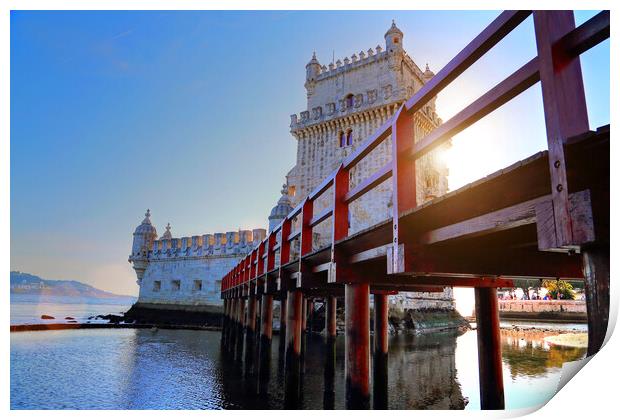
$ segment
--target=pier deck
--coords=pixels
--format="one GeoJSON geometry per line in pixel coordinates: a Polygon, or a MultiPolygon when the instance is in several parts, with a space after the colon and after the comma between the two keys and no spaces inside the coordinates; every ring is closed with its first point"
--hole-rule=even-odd
{"type": "MultiPolygon", "coordinates": [[[[239,346],[244,327],[251,334],[255,328],[255,298],[271,307],[273,299],[280,300],[288,313],[280,319],[286,332],[287,396],[293,403],[299,390],[299,359],[302,355],[305,300],[311,298],[324,299],[332,305],[325,318],[329,337],[335,336],[335,297],[344,296],[346,328],[346,366],[347,406],[367,408],[370,388],[369,294],[375,294],[376,313],[385,314],[385,295],[402,291],[441,291],[446,286],[475,288],[482,408],[501,409],[504,405],[497,295],[497,287],[510,287],[514,278],[582,279],[586,284],[589,342],[588,355],[599,351],[606,333],[609,305],[609,208],[610,180],[609,125],[592,132],[589,127],[579,55],[609,37],[609,13],[604,11],[575,29],[572,11],[505,11],[491,23],[350,156],[222,280],[222,297],[225,301],[225,337],[239,346]],[[542,90],[548,149],[457,190],[418,206],[416,199],[415,182],[416,160],[540,81],[542,90]],[[533,13],[538,55],[425,137],[414,140],[413,120],[417,111],[533,13]],[[365,230],[349,234],[349,204],[389,178],[393,186],[393,217],[365,230]],[[388,137],[392,137],[392,161],[351,189],[349,171],[388,137]],[[312,250],[312,228],[331,218],[333,231],[330,245],[317,250],[312,250]],[[315,215],[314,202],[329,192],[332,206],[315,215]],[[248,317],[243,313],[246,299],[251,304],[248,317]],[[294,253],[302,257],[291,259],[291,246],[298,243],[294,253]]],[[[375,319],[374,366],[382,366],[387,353],[387,324],[383,315],[375,319]]],[[[261,322],[261,344],[265,347],[271,340],[271,329],[261,322]]],[[[270,308],[260,309],[271,317],[270,308]]],[[[373,375],[383,375],[375,369],[373,375]]]]}

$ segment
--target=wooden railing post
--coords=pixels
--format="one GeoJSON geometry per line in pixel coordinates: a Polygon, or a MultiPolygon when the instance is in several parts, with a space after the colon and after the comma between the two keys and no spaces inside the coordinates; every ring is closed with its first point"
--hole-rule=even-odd
{"type": "Polygon", "coordinates": [[[310,222],[313,216],[313,201],[307,198],[302,205],[301,215],[300,240],[300,252],[297,285],[301,287],[304,276],[308,274],[308,271],[305,266],[302,256],[312,252],[312,229],[310,222]]]}
{"type": "Polygon", "coordinates": [[[334,176],[333,189],[333,227],[330,269],[328,275],[328,283],[343,282],[347,276],[349,269],[345,255],[340,255],[335,245],[336,242],[344,238],[348,235],[349,225],[349,212],[348,203],[344,200],[349,188],[349,171],[342,164],[336,172],[334,176]]]}
{"type": "Polygon", "coordinates": [[[296,408],[299,402],[300,392],[300,369],[301,347],[302,334],[301,329],[302,321],[303,295],[300,290],[296,289],[288,291],[287,302],[287,318],[286,341],[285,368],[285,406],[288,408],[296,408]]]}
{"type": "Polygon", "coordinates": [[[393,118],[392,137],[392,181],[393,237],[392,247],[388,251],[388,273],[393,274],[406,272],[408,269],[406,261],[406,230],[400,226],[399,217],[401,213],[416,206],[416,180],[415,161],[408,156],[408,152],[414,144],[414,124],[413,117],[407,113],[403,104],[393,118]]]}
{"type": "Polygon", "coordinates": [[[553,210],[554,228],[545,233],[551,237],[543,242],[552,248],[570,247],[578,245],[573,238],[574,223],[579,221],[572,220],[569,207],[566,160],[564,154],[564,145],[568,138],[587,132],[589,128],[583,81],[579,56],[572,56],[559,48],[554,48],[554,44],[575,28],[573,11],[535,11],[533,16],[538,54],[539,68],[547,136],[553,210]]]}

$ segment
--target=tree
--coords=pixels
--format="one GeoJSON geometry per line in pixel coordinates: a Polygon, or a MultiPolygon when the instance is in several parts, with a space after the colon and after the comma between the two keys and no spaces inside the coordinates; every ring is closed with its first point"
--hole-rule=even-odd
{"type": "Polygon", "coordinates": [[[569,282],[562,280],[544,280],[543,285],[548,291],[552,298],[552,299],[575,300],[575,293],[572,286],[569,282]]]}

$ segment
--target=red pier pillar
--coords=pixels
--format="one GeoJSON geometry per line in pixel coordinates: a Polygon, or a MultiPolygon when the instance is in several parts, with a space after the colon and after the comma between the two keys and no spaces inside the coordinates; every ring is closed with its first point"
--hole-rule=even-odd
{"type": "Polygon", "coordinates": [[[348,409],[369,408],[370,360],[369,294],[370,292],[369,283],[363,284],[345,284],[345,321],[346,325],[345,346],[346,405],[348,409]]]}
{"type": "Polygon", "coordinates": [[[292,290],[287,292],[287,317],[286,340],[285,369],[286,374],[285,379],[285,408],[297,408],[300,400],[300,366],[302,333],[303,295],[300,290],[292,290]]]}
{"type": "Polygon", "coordinates": [[[478,346],[481,410],[504,409],[505,405],[501,353],[501,343],[497,292],[496,288],[475,288],[475,297],[478,346]]]}

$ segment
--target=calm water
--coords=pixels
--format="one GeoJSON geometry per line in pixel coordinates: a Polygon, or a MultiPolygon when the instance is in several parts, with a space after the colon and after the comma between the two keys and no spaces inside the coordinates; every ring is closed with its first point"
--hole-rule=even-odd
{"type": "MultiPolygon", "coordinates": [[[[231,354],[221,352],[220,332],[175,330],[113,329],[11,333],[11,409],[182,409],[281,408],[283,404],[284,375],[277,335],[272,344],[271,378],[266,395],[256,397],[238,364],[231,361],[231,354]]],[[[391,338],[389,361],[389,409],[479,409],[476,334],[474,330],[458,336],[447,333],[420,336],[402,335],[391,338]]],[[[583,358],[585,350],[548,348],[542,340],[519,340],[506,335],[503,339],[504,378],[507,408],[522,408],[543,404],[554,394],[561,372],[561,363],[583,358]]],[[[331,387],[326,386],[323,370],[325,349],[321,337],[308,338],[304,367],[302,409],[344,408],[344,339],[338,337],[336,373],[331,387]]]]}
{"type": "Polygon", "coordinates": [[[32,296],[21,296],[11,295],[10,316],[10,325],[27,324],[54,323],[62,323],[66,322],[65,317],[72,317],[81,322],[87,322],[90,316],[110,314],[120,314],[126,311],[130,308],[131,304],[111,302],[100,299],[91,299],[64,297],[46,296],[44,300],[37,300],[37,298],[32,296]],[[42,320],[41,315],[50,315],[56,319],[50,320],[42,320]]]}

